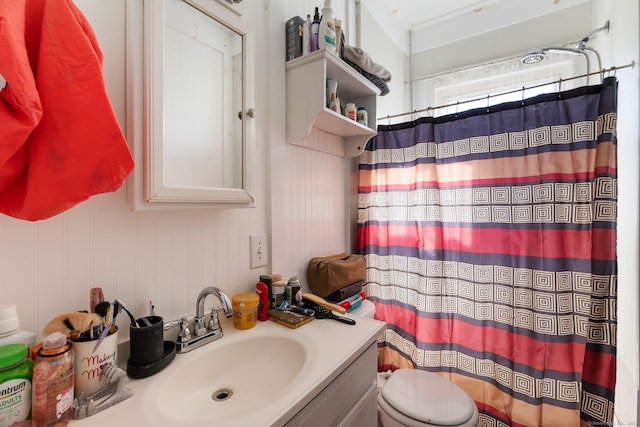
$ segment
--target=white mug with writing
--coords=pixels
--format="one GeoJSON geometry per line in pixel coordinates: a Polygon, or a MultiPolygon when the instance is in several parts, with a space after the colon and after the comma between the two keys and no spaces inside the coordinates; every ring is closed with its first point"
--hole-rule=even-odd
{"type": "Polygon", "coordinates": [[[87,397],[109,385],[109,379],[103,376],[102,366],[111,363],[117,364],[117,330],[105,337],[98,347],[94,352],[96,346],[97,340],[85,341],[71,341],[75,355],[74,368],[74,376],[75,398],[79,397],[82,392],[87,397]]]}

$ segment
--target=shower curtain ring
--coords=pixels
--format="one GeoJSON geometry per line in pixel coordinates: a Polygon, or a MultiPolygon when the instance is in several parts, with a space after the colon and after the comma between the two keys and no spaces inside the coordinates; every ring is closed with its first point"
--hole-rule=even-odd
{"type": "Polygon", "coordinates": [[[525,101],[525,91],[526,89],[524,85],[522,88],[522,94],[521,105],[524,106],[525,104],[524,99],[525,101]]]}
{"type": "Polygon", "coordinates": [[[490,111],[490,94],[487,94],[487,101],[486,112],[489,113],[490,111]]]}

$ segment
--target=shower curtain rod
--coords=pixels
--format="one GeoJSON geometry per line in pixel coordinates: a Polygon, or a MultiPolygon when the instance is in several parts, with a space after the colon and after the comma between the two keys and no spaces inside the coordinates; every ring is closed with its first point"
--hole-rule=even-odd
{"type": "Polygon", "coordinates": [[[442,105],[433,107],[429,107],[419,110],[380,117],[376,120],[384,120],[408,115],[421,113],[463,104],[482,100],[513,93],[522,92],[524,93],[527,90],[544,86],[556,83],[560,85],[564,82],[576,79],[588,77],[598,74],[610,73],[614,73],[618,70],[628,68],[633,68],[636,62],[632,60],[629,64],[618,66],[613,66],[609,68],[564,79],[559,79],[555,81],[544,83],[512,90],[489,95],[477,98],[442,105]]]}

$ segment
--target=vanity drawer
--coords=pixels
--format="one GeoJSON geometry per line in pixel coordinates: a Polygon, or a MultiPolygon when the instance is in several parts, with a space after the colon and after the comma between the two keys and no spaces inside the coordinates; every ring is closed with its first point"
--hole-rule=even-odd
{"type": "MultiPolygon", "coordinates": [[[[357,359],[350,365],[295,416],[284,425],[288,427],[294,426],[317,427],[337,426],[352,418],[355,409],[360,409],[360,413],[365,410],[371,412],[366,418],[376,417],[375,405],[365,405],[365,408],[361,408],[362,402],[370,399],[372,387],[376,391],[377,367],[377,344],[374,343],[357,359]]],[[[346,425],[352,425],[348,421],[346,425]]]]}

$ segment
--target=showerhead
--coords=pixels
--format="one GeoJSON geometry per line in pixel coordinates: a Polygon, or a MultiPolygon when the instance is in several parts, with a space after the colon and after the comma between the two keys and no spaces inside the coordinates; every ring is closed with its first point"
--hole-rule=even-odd
{"type": "Polygon", "coordinates": [[[599,64],[600,62],[599,55],[596,50],[585,45],[596,33],[603,31],[608,34],[610,27],[609,21],[607,21],[604,26],[593,31],[582,39],[575,47],[555,47],[535,48],[530,50],[520,59],[523,64],[534,64],[539,62],[546,58],[546,53],[558,53],[578,55],[583,55],[587,62],[587,68],[589,68],[589,59],[585,51],[591,52],[597,56],[599,64]]]}
{"type": "Polygon", "coordinates": [[[541,49],[536,48],[530,50],[521,58],[521,62],[524,64],[534,64],[539,62],[545,59],[545,52],[541,49]]]}

